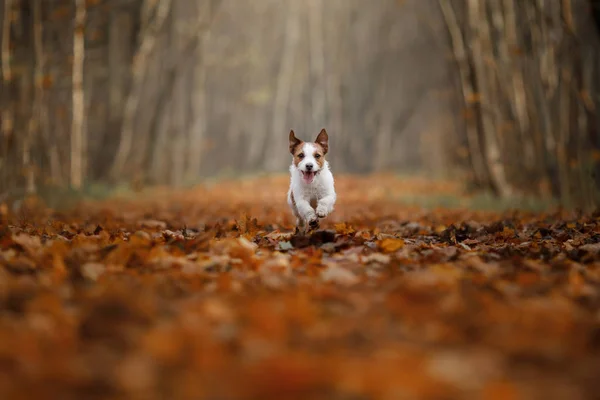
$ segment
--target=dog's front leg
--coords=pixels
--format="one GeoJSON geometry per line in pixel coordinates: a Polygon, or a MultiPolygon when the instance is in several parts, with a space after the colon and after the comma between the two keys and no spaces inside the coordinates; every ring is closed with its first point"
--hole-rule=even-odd
{"type": "Polygon", "coordinates": [[[304,221],[301,217],[297,217],[296,222],[296,226],[294,234],[301,234],[305,233],[306,229],[306,225],[304,221]]]}
{"type": "Polygon", "coordinates": [[[316,214],[319,218],[323,218],[330,214],[333,210],[336,199],[336,194],[330,194],[319,199],[317,203],[316,214]]]}
{"type": "Polygon", "coordinates": [[[303,223],[303,228],[307,226],[314,225],[317,220],[317,217],[314,210],[308,201],[303,199],[296,199],[296,206],[301,219],[303,223]]]}

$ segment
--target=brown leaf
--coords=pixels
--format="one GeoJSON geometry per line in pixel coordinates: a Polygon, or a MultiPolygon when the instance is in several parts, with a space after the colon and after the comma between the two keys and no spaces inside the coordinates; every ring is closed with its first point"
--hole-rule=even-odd
{"type": "Polygon", "coordinates": [[[385,238],[387,239],[380,240],[378,243],[379,248],[385,253],[392,253],[397,251],[401,249],[405,245],[405,241],[401,239],[391,238],[385,238]]]}
{"type": "Polygon", "coordinates": [[[25,252],[32,256],[36,255],[39,250],[40,250],[42,246],[41,241],[39,237],[26,234],[18,234],[12,236],[13,242],[21,246],[25,252]]]}
{"type": "Polygon", "coordinates": [[[100,276],[107,270],[104,264],[98,263],[89,262],[81,266],[81,272],[82,276],[89,280],[93,281],[97,281],[100,276]]]}

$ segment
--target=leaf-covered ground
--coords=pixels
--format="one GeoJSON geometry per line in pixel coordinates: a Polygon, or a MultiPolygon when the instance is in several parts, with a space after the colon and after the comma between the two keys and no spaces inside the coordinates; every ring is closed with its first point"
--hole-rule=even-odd
{"type": "Polygon", "coordinates": [[[0,399],[102,399],[423,399],[595,399],[600,389],[600,220],[595,216],[570,214],[480,213],[463,210],[423,209],[403,205],[397,200],[406,192],[445,194],[456,190],[450,185],[402,182],[391,178],[338,178],[338,204],[336,210],[310,238],[291,237],[292,219],[285,203],[287,177],[224,183],[183,192],[157,192],[141,200],[116,200],[82,205],[73,211],[58,213],[29,200],[15,216],[3,205],[0,214],[0,399]]]}

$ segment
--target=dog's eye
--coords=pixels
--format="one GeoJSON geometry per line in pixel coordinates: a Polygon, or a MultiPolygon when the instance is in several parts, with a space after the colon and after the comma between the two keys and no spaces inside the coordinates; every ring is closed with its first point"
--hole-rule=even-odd
{"type": "Polygon", "coordinates": [[[304,153],[300,153],[299,155],[298,153],[298,157],[302,159],[303,157],[304,159],[304,153]]]}
{"type": "Polygon", "coordinates": [[[321,158],[321,155],[320,154],[316,154],[315,157],[317,159],[321,158]]]}

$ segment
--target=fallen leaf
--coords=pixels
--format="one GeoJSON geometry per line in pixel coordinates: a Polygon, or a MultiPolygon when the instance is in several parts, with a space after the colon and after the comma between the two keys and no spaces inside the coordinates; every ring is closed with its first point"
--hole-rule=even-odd
{"type": "Polygon", "coordinates": [[[293,249],[295,247],[288,241],[282,241],[278,243],[278,250],[283,251],[285,251],[293,249]]]}
{"type": "Polygon", "coordinates": [[[401,239],[391,238],[387,238],[378,242],[378,245],[380,249],[384,252],[388,253],[392,253],[397,251],[401,249],[405,245],[405,241],[401,239]]]}
{"type": "Polygon", "coordinates": [[[97,281],[102,274],[107,270],[104,264],[89,262],[82,265],[81,270],[81,274],[87,279],[93,281],[97,281]]]}

